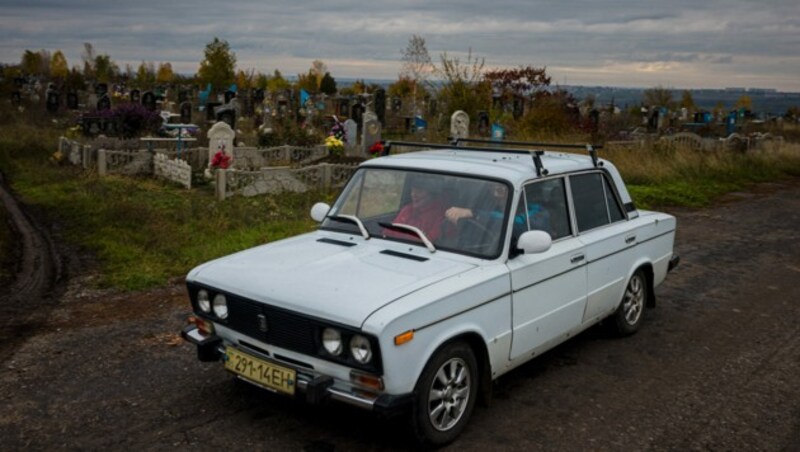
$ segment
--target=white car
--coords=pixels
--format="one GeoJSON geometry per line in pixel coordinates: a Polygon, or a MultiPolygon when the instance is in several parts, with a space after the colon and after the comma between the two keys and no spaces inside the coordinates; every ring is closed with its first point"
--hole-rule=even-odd
{"type": "Polygon", "coordinates": [[[316,231],[247,250],[200,265],[188,274],[187,284],[194,313],[181,335],[196,346],[201,361],[220,361],[238,377],[269,390],[291,396],[302,394],[311,403],[332,399],[382,413],[408,410],[420,441],[438,446],[453,441],[467,424],[477,398],[490,393],[491,381],[600,321],[624,336],[639,329],[645,307],[655,305],[654,290],[679,261],[672,251],[677,221],[670,215],[636,209],[616,168],[590,150],[589,154],[437,146],[441,148],[373,159],[362,163],[332,207],[319,203],[312,208],[311,216],[321,224],[316,231]]]}

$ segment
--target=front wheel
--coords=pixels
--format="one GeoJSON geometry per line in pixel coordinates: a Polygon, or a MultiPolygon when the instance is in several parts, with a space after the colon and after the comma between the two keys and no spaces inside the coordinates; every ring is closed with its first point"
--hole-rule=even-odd
{"type": "Polygon", "coordinates": [[[631,277],[627,285],[622,299],[618,308],[612,316],[610,325],[614,333],[620,336],[627,336],[635,333],[641,324],[643,316],[648,293],[648,286],[647,279],[643,270],[638,269],[631,277]]]}
{"type": "Polygon", "coordinates": [[[417,384],[415,407],[412,420],[417,438],[423,443],[434,446],[442,446],[455,440],[464,429],[471,415],[477,397],[478,373],[477,361],[471,348],[466,343],[456,342],[445,346],[434,355],[426,366],[417,384]]]}

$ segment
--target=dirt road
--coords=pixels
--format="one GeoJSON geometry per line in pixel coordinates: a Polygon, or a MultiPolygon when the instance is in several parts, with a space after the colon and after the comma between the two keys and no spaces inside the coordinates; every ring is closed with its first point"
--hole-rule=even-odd
{"type": "MultiPolygon", "coordinates": [[[[800,451],[800,284],[800,181],[760,186],[755,192],[734,194],[714,208],[678,212],[679,230],[676,247],[683,261],[657,291],[659,307],[649,312],[641,332],[627,339],[610,339],[594,328],[506,376],[495,384],[493,404],[478,408],[466,432],[450,450],[739,450],[800,451]]],[[[193,349],[176,337],[189,307],[181,285],[149,292],[126,295],[85,290],[90,275],[72,275],[66,290],[33,328],[17,330],[0,368],[0,442],[4,450],[41,449],[108,449],[171,450],[177,448],[260,450],[373,450],[414,448],[400,421],[375,419],[371,414],[339,405],[313,407],[237,384],[219,365],[196,362],[193,349]]],[[[4,312],[22,316],[24,309],[2,308],[4,312]]],[[[15,301],[37,307],[33,299],[15,301]]]]}

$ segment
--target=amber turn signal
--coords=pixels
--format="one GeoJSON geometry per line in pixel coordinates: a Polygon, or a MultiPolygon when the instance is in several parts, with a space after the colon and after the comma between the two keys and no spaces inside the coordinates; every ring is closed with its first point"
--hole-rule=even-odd
{"type": "Polygon", "coordinates": [[[395,336],[394,341],[395,345],[399,346],[412,340],[414,336],[414,330],[410,330],[395,336]]]}

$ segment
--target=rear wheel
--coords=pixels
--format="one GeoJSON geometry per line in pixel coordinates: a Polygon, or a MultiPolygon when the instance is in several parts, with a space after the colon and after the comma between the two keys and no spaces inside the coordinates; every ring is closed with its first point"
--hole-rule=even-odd
{"type": "Polygon", "coordinates": [[[610,325],[614,333],[621,336],[625,336],[633,334],[638,330],[641,324],[649,289],[646,276],[643,270],[638,269],[631,277],[627,285],[620,304],[616,311],[612,316],[610,325]]]}
{"type": "Polygon", "coordinates": [[[438,351],[427,364],[417,384],[415,407],[412,420],[417,438],[423,443],[434,446],[441,446],[449,443],[459,436],[467,424],[473,410],[477,396],[478,382],[477,361],[471,348],[466,343],[456,342],[447,345],[438,351]]]}

